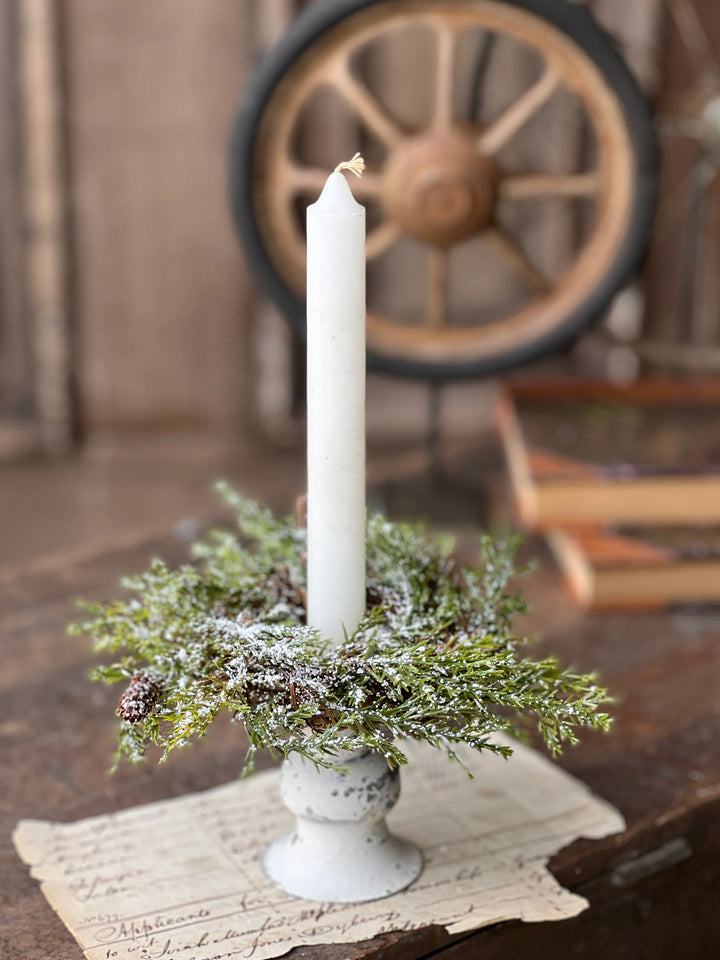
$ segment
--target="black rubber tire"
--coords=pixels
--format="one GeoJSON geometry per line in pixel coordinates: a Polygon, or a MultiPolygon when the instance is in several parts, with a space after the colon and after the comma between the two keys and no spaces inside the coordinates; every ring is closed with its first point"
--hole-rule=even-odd
{"type": "MultiPolygon", "coordinates": [[[[586,10],[566,0],[497,0],[505,4],[527,10],[564,32],[602,72],[622,107],[635,159],[636,179],[634,200],[623,242],[619,246],[615,260],[598,285],[577,310],[562,319],[550,333],[503,354],[466,363],[457,362],[436,364],[381,356],[368,351],[368,368],[400,376],[442,380],[498,375],[569,346],[593,321],[600,317],[615,294],[638,267],[646,250],[655,208],[658,160],[654,123],[649,105],[613,42],[586,10]]],[[[274,89],[297,58],[338,22],[362,9],[385,3],[389,0],[316,0],[293,22],[278,44],[263,58],[249,80],[240,101],[232,131],[229,150],[229,187],[233,219],[251,268],[262,290],[274,301],[298,335],[305,339],[306,303],[288,287],[268,255],[257,223],[253,185],[255,164],[254,147],[261,118],[274,89]]]]}

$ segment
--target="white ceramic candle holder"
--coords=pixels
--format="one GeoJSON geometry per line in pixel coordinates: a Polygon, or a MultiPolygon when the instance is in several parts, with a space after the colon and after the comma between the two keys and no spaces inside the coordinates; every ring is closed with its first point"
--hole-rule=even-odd
{"type": "Polygon", "coordinates": [[[281,795],[286,805],[297,817],[294,832],[276,839],[265,851],[262,862],[265,873],[274,885],[295,896],[310,900],[338,903],[362,902],[386,897],[403,889],[415,880],[422,870],[422,855],[415,845],[390,833],[384,818],[397,801],[400,791],[399,770],[391,770],[385,758],[368,750],[339,752],[336,768],[319,768],[296,754],[285,760],[281,769],[281,795]]]}

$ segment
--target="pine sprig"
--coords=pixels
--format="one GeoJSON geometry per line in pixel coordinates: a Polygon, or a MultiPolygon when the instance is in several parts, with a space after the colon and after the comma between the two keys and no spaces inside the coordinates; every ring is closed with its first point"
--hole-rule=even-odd
{"type": "Polygon", "coordinates": [[[85,607],[91,617],[70,630],[91,635],[97,652],[116,654],[115,663],[95,668],[94,677],[106,683],[128,682],[119,707],[121,719],[117,759],[141,760],[149,744],[160,744],[165,754],[203,735],[217,716],[227,710],[246,728],[249,744],[245,770],[251,769],[256,751],[264,747],[283,757],[296,752],[322,766],[332,765],[337,750],[367,747],[382,753],[393,766],[407,761],[398,741],[407,736],[423,740],[455,757],[453,743],[510,755],[511,747],[491,737],[498,732],[519,735],[530,718],[551,750],[576,741],[580,727],[608,728],[610,720],[600,708],[609,698],[594,676],[565,671],[554,658],[535,661],[522,655],[526,639],[513,634],[513,617],[526,610],[523,600],[508,587],[516,572],[513,544],[497,545],[488,536],[481,539],[482,564],[475,569],[458,563],[451,539],[427,536],[420,528],[371,516],[367,529],[367,614],[352,635],[334,650],[305,624],[305,534],[290,521],[277,519],[265,508],[223,486],[220,493],[236,513],[238,532],[217,531],[194,547],[195,564],[173,569],[156,559],[143,574],[123,580],[133,599],[85,607]]]}

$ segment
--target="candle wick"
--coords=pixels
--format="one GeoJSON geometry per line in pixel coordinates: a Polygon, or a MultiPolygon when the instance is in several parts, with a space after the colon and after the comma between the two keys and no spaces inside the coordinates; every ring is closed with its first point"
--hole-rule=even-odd
{"type": "Polygon", "coordinates": [[[365,161],[358,151],[349,161],[344,161],[337,165],[334,172],[339,172],[345,169],[349,170],[358,177],[361,177],[365,167],[365,161]]]}

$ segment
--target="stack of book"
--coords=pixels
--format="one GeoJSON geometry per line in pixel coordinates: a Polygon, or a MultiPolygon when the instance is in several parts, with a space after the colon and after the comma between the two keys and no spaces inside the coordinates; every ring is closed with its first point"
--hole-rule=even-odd
{"type": "Polygon", "coordinates": [[[720,599],[720,384],[680,384],[647,380],[625,388],[595,383],[524,384],[506,388],[499,403],[498,424],[506,455],[517,512],[524,526],[543,531],[575,599],[590,609],[626,609],[660,607],[681,603],[717,603],[720,599]]]}

